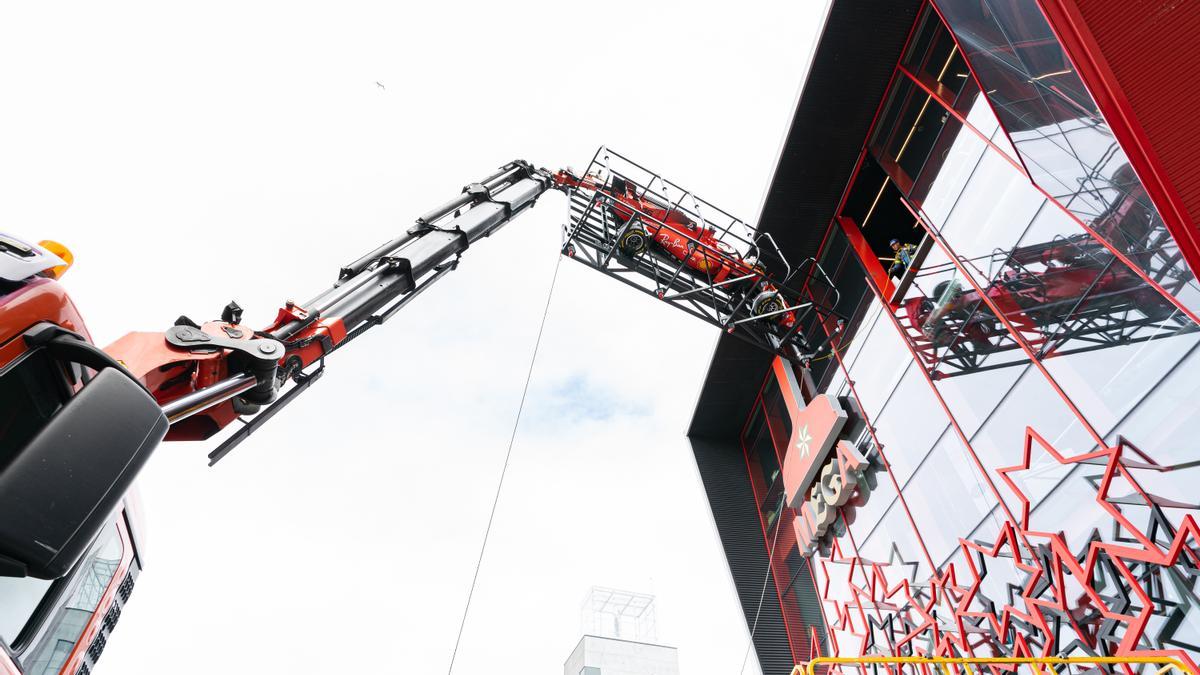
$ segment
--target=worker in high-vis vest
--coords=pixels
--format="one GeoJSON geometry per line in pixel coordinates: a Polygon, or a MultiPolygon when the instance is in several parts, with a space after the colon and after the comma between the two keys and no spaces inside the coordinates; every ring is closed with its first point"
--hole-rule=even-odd
{"type": "Polygon", "coordinates": [[[896,239],[890,239],[889,245],[895,254],[893,261],[888,270],[888,276],[898,278],[902,277],[912,264],[917,248],[914,244],[902,244],[896,239]]]}

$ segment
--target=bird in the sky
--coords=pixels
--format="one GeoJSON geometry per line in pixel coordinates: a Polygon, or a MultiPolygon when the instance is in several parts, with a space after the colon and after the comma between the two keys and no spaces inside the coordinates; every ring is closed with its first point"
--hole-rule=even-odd
{"type": "Polygon", "coordinates": [[[374,83],[381,89],[386,90],[386,88],[381,82],[377,81],[374,83]]]}

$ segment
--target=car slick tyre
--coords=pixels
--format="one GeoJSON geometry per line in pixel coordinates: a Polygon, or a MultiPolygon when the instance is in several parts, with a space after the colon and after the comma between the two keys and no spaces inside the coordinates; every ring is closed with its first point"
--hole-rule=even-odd
{"type": "Polygon", "coordinates": [[[631,257],[635,257],[646,251],[649,245],[649,236],[647,232],[639,227],[631,227],[621,234],[618,240],[618,249],[625,255],[631,257]]]}

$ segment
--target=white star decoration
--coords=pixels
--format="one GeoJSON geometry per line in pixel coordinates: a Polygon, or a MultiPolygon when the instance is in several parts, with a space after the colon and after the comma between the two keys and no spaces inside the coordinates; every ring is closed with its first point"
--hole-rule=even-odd
{"type": "Polygon", "coordinates": [[[799,430],[799,440],[797,444],[801,457],[807,457],[810,451],[809,444],[812,438],[808,431],[808,425],[806,424],[799,430]]]}

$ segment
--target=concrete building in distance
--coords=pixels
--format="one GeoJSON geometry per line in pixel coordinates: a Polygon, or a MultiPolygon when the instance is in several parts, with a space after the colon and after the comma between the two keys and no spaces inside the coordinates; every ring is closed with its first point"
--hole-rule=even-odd
{"type": "Polygon", "coordinates": [[[564,664],[563,675],[679,675],[677,648],[656,643],[656,628],[653,596],[594,586],[585,598],[581,611],[582,637],[564,664]]]}

